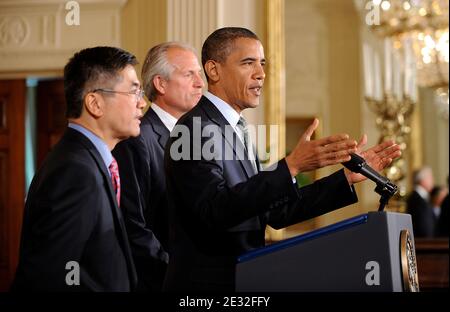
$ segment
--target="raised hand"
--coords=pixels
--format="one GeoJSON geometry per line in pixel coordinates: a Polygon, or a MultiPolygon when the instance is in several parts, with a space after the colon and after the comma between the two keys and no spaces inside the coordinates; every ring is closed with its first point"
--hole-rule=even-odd
{"type": "MultiPolygon", "coordinates": [[[[395,159],[401,156],[400,146],[394,143],[394,141],[390,140],[381,143],[367,150],[363,151],[362,152],[362,148],[367,144],[367,136],[364,134],[361,138],[357,146],[357,151],[356,153],[364,158],[367,164],[375,170],[379,172],[389,165],[395,159]]],[[[352,184],[360,182],[366,179],[366,177],[360,174],[352,172],[345,168],[345,174],[349,183],[352,184]]]]}
{"type": "Polygon", "coordinates": [[[303,134],[294,150],[286,157],[286,161],[292,176],[296,176],[299,172],[305,172],[331,165],[333,165],[350,160],[349,154],[357,151],[357,141],[348,138],[350,137],[346,134],[339,134],[316,140],[311,140],[312,135],[319,125],[319,120],[315,118],[313,122],[303,134]]]}

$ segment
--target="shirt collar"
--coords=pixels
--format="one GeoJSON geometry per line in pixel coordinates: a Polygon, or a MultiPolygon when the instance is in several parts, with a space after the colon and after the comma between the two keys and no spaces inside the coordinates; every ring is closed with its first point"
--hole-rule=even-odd
{"type": "Polygon", "coordinates": [[[235,111],[230,105],[218,97],[208,91],[204,92],[204,96],[210,100],[216,107],[221,113],[232,127],[235,128],[240,118],[240,114],[235,111]]]}
{"type": "Polygon", "coordinates": [[[415,191],[423,198],[426,200],[430,199],[429,198],[429,194],[422,186],[418,185],[415,186],[415,191]]]}
{"type": "Polygon", "coordinates": [[[177,119],[167,112],[161,108],[156,104],[152,102],[151,109],[155,110],[154,111],[163,123],[167,129],[171,132],[175,126],[177,119]]]}
{"type": "Polygon", "coordinates": [[[68,127],[73,129],[81,133],[89,139],[95,147],[100,154],[105,164],[106,168],[109,168],[113,158],[108,146],[104,141],[92,132],[80,125],[72,123],[68,123],[68,127]]]}

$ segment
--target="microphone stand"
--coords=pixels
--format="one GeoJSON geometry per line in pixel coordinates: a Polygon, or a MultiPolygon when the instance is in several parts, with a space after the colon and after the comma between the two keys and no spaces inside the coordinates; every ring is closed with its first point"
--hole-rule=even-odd
{"type": "Polygon", "coordinates": [[[396,185],[389,181],[385,182],[387,183],[377,183],[377,185],[374,191],[380,195],[381,195],[380,200],[380,205],[378,211],[383,211],[385,206],[388,202],[391,197],[397,192],[398,188],[396,185]]]}

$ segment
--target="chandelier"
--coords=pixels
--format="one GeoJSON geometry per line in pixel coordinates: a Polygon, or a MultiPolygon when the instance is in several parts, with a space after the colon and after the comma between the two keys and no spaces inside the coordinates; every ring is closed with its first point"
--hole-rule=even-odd
{"type": "Polygon", "coordinates": [[[414,53],[417,72],[417,85],[423,87],[431,88],[436,90],[436,101],[443,116],[448,119],[448,115],[449,107],[448,103],[449,67],[449,23],[448,18],[449,10],[449,5],[448,0],[370,0],[371,5],[379,11],[379,23],[371,25],[372,30],[377,34],[384,38],[390,38],[393,42],[394,48],[398,49],[402,48],[405,42],[409,42],[414,53]]]}
{"type": "Polygon", "coordinates": [[[364,98],[369,107],[376,115],[375,121],[380,133],[380,141],[391,139],[395,141],[401,148],[403,155],[395,160],[384,172],[387,177],[399,186],[399,191],[391,202],[389,209],[401,212],[405,211],[404,198],[406,194],[407,159],[405,151],[410,147],[411,118],[418,99],[418,86],[435,89],[436,93],[436,101],[439,106],[443,116],[448,119],[448,70],[449,58],[448,43],[449,39],[448,0],[354,0],[355,6],[360,12],[365,23],[376,37],[368,36],[363,42],[362,49],[364,81],[364,98]]]}

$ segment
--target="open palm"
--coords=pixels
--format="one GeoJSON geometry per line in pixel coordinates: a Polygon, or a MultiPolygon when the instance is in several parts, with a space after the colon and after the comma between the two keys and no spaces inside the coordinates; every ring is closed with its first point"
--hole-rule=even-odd
{"type": "MultiPolygon", "coordinates": [[[[379,172],[389,165],[393,160],[401,156],[400,146],[396,144],[393,140],[389,140],[376,145],[369,149],[362,151],[362,149],[367,143],[367,137],[364,133],[357,146],[357,154],[363,157],[368,165],[378,172],[379,172]]],[[[359,173],[355,173],[345,168],[345,173],[348,181],[351,184],[357,183],[365,180],[367,178],[359,173]]]]}

